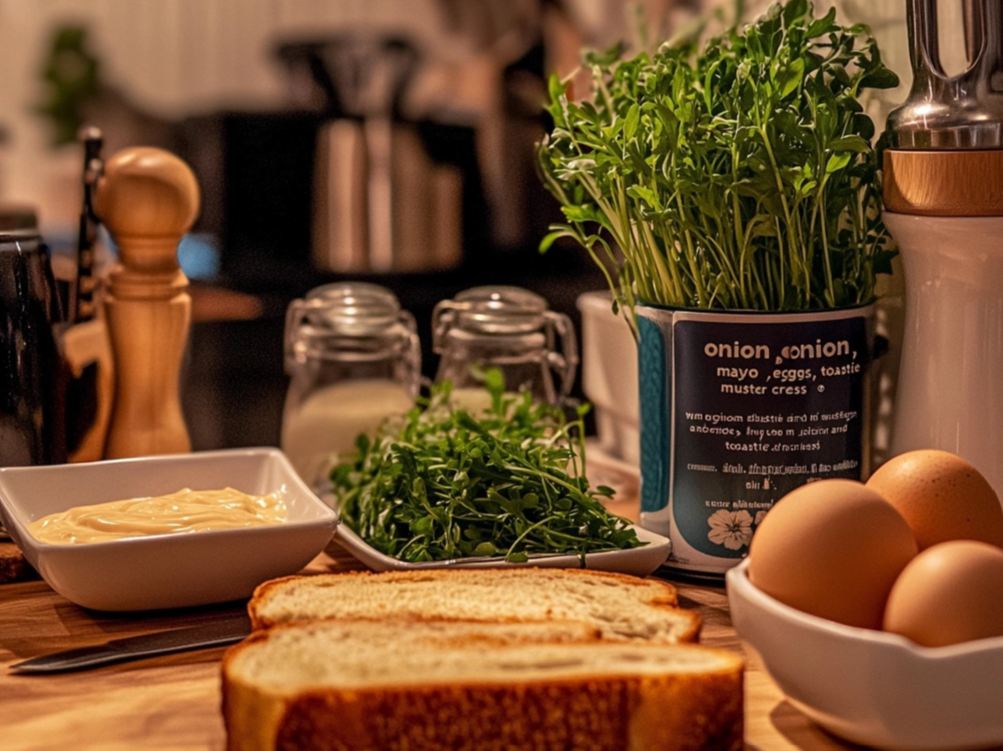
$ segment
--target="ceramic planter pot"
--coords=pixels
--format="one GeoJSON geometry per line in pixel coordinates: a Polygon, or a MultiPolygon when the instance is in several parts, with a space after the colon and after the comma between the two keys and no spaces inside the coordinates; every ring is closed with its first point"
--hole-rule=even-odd
{"type": "Polygon", "coordinates": [[[672,539],[669,567],[696,574],[718,577],[746,556],[755,528],[775,502],[795,487],[821,478],[866,478],[869,443],[869,377],[874,341],[874,306],[807,313],[707,312],[638,305],[635,310],[639,330],[638,359],[640,410],[641,525],[672,539]]]}

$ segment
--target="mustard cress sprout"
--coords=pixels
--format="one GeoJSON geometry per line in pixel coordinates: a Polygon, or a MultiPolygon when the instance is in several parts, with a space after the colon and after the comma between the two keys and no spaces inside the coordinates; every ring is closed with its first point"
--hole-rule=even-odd
{"type": "Polygon", "coordinates": [[[585,475],[584,416],[588,406],[580,407],[575,420],[567,420],[561,408],[534,402],[530,392],[506,393],[500,371],[488,370],[485,385],[491,397],[491,408],[475,413],[450,403],[451,381],[435,384],[402,421],[387,421],[372,440],[363,433],[357,439],[355,453],[331,471],[333,491],[343,523],[378,551],[403,561],[420,562],[479,556],[503,556],[508,562],[525,562],[532,554],[572,554],[582,556],[595,551],[634,548],[642,545],[629,521],[610,513],[600,499],[614,495],[611,487],[591,487],[585,475]]]}
{"type": "Polygon", "coordinates": [[[692,37],[625,60],[619,49],[585,55],[594,88],[589,101],[569,101],[567,84],[552,76],[547,109],[554,124],[537,149],[541,178],[562,207],[567,223],[554,225],[540,245],[542,252],[563,236],[583,246],[603,269],[619,306],[640,302],[681,308],[776,311],[806,311],[863,305],[874,301],[876,274],[889,273],[894,250],[881,221],[878,158],[871,143],[876,129],[861,102],[865,90],[896,87],[899,78],[882,63],[877,43],[864,25],[839,26],[834,9],[817,19],[808,0],[773,5],[760,19],[700,43],[692,37]]]}

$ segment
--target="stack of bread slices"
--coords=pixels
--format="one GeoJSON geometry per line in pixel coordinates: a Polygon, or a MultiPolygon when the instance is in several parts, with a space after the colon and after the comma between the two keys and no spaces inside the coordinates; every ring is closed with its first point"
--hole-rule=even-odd
{"type": "Polygon", "coordinates": [[[741,749],[743,745],[742,659],[736,654],[699,645],[700,616],[678,605],[675,588],[669,582],[587,570],[515,567],[504,569],[446,569],[288,577],[261,584],[248,605],[255,632],[225,654],[222,669],[223,712],[229,751],[300,751],[350,749],[356,751],[537,750],[571,751],[741,749]]]}

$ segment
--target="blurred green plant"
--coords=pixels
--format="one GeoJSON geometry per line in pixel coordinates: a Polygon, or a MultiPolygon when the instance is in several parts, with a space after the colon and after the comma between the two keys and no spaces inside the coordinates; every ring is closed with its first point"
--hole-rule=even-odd
{"type": "Polygon", "coordinates": [[[101,70],[100,62],[90,49],[86,26],[66,25],[54,29],[50,39],[48,52],[40,71],[43,92],[41,101],[33,110],[44,117],[51,123],[50,145],[56,147],[76,141],[79,129],[85,122],[86,105],[99,96],[101,88],[100,76],[101,70]]]}
{"type": "Polygon", "coordinates": [[[894,247],[881,222],[879,164],[872,141],[876,128],[860,102],[866,89],[894,88],[899,78],[883,64],[877,44],[864,25],[839,26],[834,8],[816,18],[809,0],[790,0],[773,6],[755,22],[740,26],[741,3],[728,30],[701,42],[697,32],[626,59],[621,47],[583,55],[591,74],[592,98],[576,102],[569,99],[568,84],[552,76],[547,109],[554,124],[536,151],[542,181],[559,202],[568,222],[554,225],[539,247],[543,253],[559,238],[570,238],[585,248],[606,275],[617,305],[632,311],[636,302],[692,309],[803,311],[868,304],[875,298],[876,274],[890,273],[894,247]]]}

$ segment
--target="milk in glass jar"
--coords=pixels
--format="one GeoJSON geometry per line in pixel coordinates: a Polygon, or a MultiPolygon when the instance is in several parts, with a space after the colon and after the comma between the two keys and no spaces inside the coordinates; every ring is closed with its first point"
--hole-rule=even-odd
{"type": "Polygon", "coordinates": [[[329,470],[346,452],[351,452],[360,433],[372,435],[386,417],[405,414],[413,405],[419,389],[421,374],[421,354],[414,317],[402,308],[394,293],[380,285],[358,282],[340,282],[321,286],[289,304],[285,332],[285,367],[290,380],[283,416],[281,447],[303,479],[313,487],[326,489],[329,470]]]}

